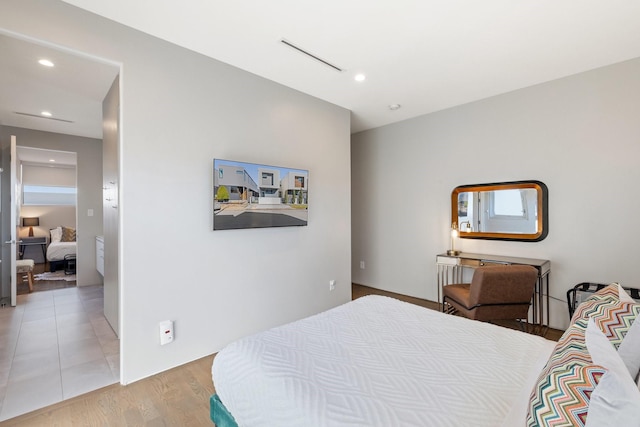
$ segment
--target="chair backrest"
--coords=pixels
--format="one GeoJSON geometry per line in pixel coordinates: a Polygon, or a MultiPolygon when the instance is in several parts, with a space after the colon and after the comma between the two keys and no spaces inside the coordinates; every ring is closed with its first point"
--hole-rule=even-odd
{"type": "Polygon", "coordinates": [[[471,306],[486,304],[507,304],[512,303],[517,304],[530,302],[532,298],[538,274],[537,269],[531,266],[525,265],[495,265],[479,267],[475,269],[470,288],[470,295],[469,295],[471,306]]]}

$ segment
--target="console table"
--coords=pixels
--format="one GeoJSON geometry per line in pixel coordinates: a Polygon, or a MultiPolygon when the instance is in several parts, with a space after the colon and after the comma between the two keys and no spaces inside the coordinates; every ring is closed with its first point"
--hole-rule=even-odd
{"type": "Polygon", "coordinates": [[[440,254],[436,256],[438,291],[438,302],[442,304],[442,287],[454,283],[463,283],[463,274],[464,268],[474,268],[486,265],[496,264],[511,265],[529,265],[535,267],[538,271],[538,277],[532,302],[532,323],[537,333],[544,336],[549,326],[549,286],[550,264],[549,260],[471,253],[462,252],[456,255],[440,254]]]}
{"type": "Polygon", "coordinates": [[[22,237],[19,241],[19,259],[23,259],[26,253],[30,247],[40,246],[42,253],[42,258],[39,257],[39,254],[32,254],[34,259],[34,263],[42,263],[46,262],[46,251],[47,241],[46,237],[22,237]],[[34,255],[38,255],[37,257],[34,255]]]}

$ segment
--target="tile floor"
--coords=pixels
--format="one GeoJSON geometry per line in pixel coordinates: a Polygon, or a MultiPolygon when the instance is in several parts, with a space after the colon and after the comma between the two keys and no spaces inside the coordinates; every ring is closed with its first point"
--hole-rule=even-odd
{"type": "Polygon", "coordinates": [[[103,286],[77,287],[18,295],[17,306],[0,308],[0,421],[115,383],[119,381],[119,341],[103,315],[103,286]]]}

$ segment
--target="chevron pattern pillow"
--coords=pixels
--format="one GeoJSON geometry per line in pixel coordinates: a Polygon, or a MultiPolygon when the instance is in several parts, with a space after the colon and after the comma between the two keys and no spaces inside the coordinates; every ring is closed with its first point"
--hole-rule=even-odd
{"type": "Polygon", "coordinates": [[[555,426],[585,426],[587,418],[591,396],[603,375],[608,371],[599,365],[588,365],[575,364],[570,367],[565,367],[552,370],[538,385],[538,392],[533,400],[532,411],[528,420],[528,426],[555,426]]]}
{"type": "Polygon", "coordinates": [[[76,241],[76,229],[74,228],[66,227],[62,227],[62,231],[61,242],[72,242],[76,241]]]}
{"type": "Polygon", "coordinates": [[[527,420],[527,426],[584,426],[588,412],[590,397],[606,369],[594,364],[586,344],[585,335],[590,318],[603,333],[616,350],[626,366],[632,379],[636,378],[640,369],[640,321],[634,322],[640,313],[640,305],[632,300],[618,284],[612,284],[593,295],[578,307],[572,319],[572,323],[560,339],[541,374],[532,392],[527,420]]]}
{"type": "Polygon", "coordinates": [[[623,360],[633,378],[637,378],[640,371],[640,321],[636,321],[640,314],[640,304],[635,301],[617,284],[612,284],[585,301],[579,308],[581,317],[574,319],[576,323],[580,323],[580,327],[584,330],[589,319],[593,319],[595,323],[613,345],[623,360]]]}

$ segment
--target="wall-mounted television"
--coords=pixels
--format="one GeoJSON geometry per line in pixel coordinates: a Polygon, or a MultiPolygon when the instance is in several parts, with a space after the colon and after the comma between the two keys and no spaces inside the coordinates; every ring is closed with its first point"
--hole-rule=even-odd
{"type": "Polygon", "coordinates": [[[308,196],[309,174],[307,170],[219,159],[213,159],[213,230],[222,230],[273,227],[306,226],[308,221],[308,196]]]}

